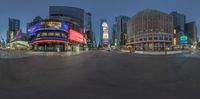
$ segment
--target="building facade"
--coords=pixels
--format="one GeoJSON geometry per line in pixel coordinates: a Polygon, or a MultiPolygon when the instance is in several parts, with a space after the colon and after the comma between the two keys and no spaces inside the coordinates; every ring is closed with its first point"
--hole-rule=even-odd
{"type": "Polygon", "coordinates": [[[176,31],[175,35],[174,36],[176,40],[175,43],[176,41],[176,45],[180,46],[181,44],[180,37],[184,35],[187,35],[185,31],[186,16],[184,14],[176,12],[177,11],[174,11],[169,14],[173,16],[173,24],[174,28],[176,31]]]}
{"type": "Polygon", "coordinates": [[[17,31],[21,30],[20,29],[20,20],[19,19],[9,18],[8,21],[9,21],[8,25],[7,38],[7,43],[8,43],[12,42],[15,38],[17,31]]]}
{"type": "Polygon", "coordinates": [[[168,47],[172,46],[173,30],[173,17],[170,15],[157,10],[147,9],[138,13],[134,16],[133,16],[128,24],[128,29],[129,41],[128,39],[130,45],[134,46],[135,49],[140,50],[147,50],[158,51],[165,50],[166,47],[168,47]]]}
{"type": "Polygon", "coordinates": [[[0,42],[0,48],[6,48],[6,43],[4,39],[2,38],[4,37],[1,37],[0,42]]]}
{"type": "Polygon", "coordinates": [[[83,33],[84,31],[83,32],[84,26],[84,16],[85,14],[84,9],[74,7],[62,6],[50,6],[49,9],[49,18],[52,19],[56,19],[63,20],[69,23],[73,23],[68,27],[75,29],[75,30],[80,32],[83,33]]]}
{"type": "Polygon", "coordinates": [[[69,27],[69,26],[73,24],[71,22],[69,23],[63,20],[55,19],[43,19],[45,20],[35,21],[34,21],[28,24],[27,29],[29,37],[30,37],[29,42],[32,48],[30,49],[37,51],[76,51],[83,50],[84,45],[86,44],[84,34],[82,33],[81,32],[69,27]]]}
{"type": "Polygon", "coordinates": [[[196,22],[188,22],[190,23],[186,23],[185,28],[188,38],[188,44],[191,45],[196,45],[198,41],[197,29],[197,25],[196,22]]]}
{"type": "Polygon", "coordinates": [[[58,48],[60,51],[64,51],[67,44],[67,37],[68,25],[66,23],[59,20],[49,19],[45,20],[39,21],[34,22],[28,26],[28,33],[30,37],[31,37],[29,42],[31,45],[33,50],[38,51],[56,51],[58,48]]]}
{"type": "Polygon", "coordinates": [[[128,22],[130,19],[129,17],[125,16],[119,16],[115,18],[115,23],[116,25],[115,30],[114,28],[116,34],[115,35],[115,42],[117,46],[124,45],[124,41],[126,41],[120,36],[123,34],[127,34],[127,30],[128,22]]]}
{"type": "Polygon", "coordinates": [[[95,34],[94,33],[92,29],[92,14],[88,12],[87,13],[86,11],[85,15],[84,19],[85,17],[84,22],[84,32],[87,36],[87,44],[89,48],[96,48],[95,34]]]}
{"type": "Polygon", "coordinates": [[[114,23],[112,27],[112,44],[113,46],[117,46],[117,42],[116,31],[117,31],[116,28],[116,23],[114,23]]]}

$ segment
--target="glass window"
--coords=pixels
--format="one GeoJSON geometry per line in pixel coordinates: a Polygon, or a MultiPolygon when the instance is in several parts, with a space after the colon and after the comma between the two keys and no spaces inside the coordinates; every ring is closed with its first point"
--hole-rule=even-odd
{"type": "Polygon", "coordinates": [[[54,34],[55,33],[52,32],[48,33],[48,36],[54,36],[54,34]]]}
{"type": "Polygon", "coordinates": [[[152,37],[149,37],[149,40],[152,40],[152,37]]]}
{"type": "Polygon", "coordinates": [[[158,40],[158,37],[154,37],[154,40],[158,40]]]}
{"type": "Polygon", "coordinates": [[[66,37],[66,36],[63,32],[62,35],[61,33],[62,37],[66,37]]]}
{"type": "Polygon", "coordinates": [[[42,33],[42,36],[47,36],[47,33],[42,33]]]}
{"type": "Polygon", "coordinates": [[[60,37],[61,36],[60,33],[55,33],[55,36],[60,37]]]}
{"type": "Polygon", "coordinates": [[[37,35],[37,38],[41,37],[41,34],[39,32],[37,35]]]}
{"type": "Polygon", "coordinates": [[[168,40],[168,37],[165,37],[165,40],[168,40]]]}

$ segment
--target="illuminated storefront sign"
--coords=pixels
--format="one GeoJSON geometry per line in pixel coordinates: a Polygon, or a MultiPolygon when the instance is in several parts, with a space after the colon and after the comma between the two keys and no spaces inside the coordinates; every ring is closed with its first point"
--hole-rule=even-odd
{"type": "Polygon", "coordinates": [[[83,34],[80,33],[74,30],[70,29],[69,32],[69,36],[68,34],[69,37],[68,38],[69,40],[81,43],[85,43],[85,42],[83,34]]]}
{"type": "Polygon", "coordinates": [[[180,43],[183,44],[188,44],[188,37],[186,36],[181,36],[180,39],[180,43]]]}

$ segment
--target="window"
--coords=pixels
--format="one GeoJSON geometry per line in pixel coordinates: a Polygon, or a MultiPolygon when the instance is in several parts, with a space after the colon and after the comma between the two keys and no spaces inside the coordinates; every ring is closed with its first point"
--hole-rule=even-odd
{"type": "Polygon", "coordinates": [[[154,40],[158,40],[158,37],[156,36],[155,35],[154,40]]]}
{"type": "Polygon", "coordinates": [[[55,36],[60,37],[61,36],[60,33],[55,33],[55,36]]]}
{"type": "Polygon", "coordinates": [[[66,38],[66,35],[63,33],[61,33],[61,36],[66,38]]]}
{"type": "Polygon", "coordinates": [[[41,34],[39,32],[37,35],[37,38],[41,37],[41,34]]]}
{"type": "Polygon", "coordinates": [[[149,40],[152,40],[152,37],[149,37],[149,40]]]}
{"type": "Polygon", "coordinates": [[[168,40],[168,37],[165,37],[165,40],[168,40]]]}
{"type": "Polygon", "coordinates": [[[54,36],[54,34],[55,33],[52,32],[48,33],[48,36],[54,36]]]}
{"type": "Polygon", "coordinates": [[[47,33],[42,33],[42,36],[47,36],[47,33]]]}

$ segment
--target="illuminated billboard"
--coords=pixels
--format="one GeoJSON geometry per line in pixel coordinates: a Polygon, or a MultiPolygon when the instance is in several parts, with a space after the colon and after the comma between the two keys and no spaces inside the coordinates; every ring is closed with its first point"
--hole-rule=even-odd
{"type": "Polygon", "coordinates": [[[39,24],[41,24],[41,29],[44,30],[61,30],[67,32],[68,30],[68,26],[65,22],[57,21],[43,21],[39,24]]]}
{"type": "Polygon", "coordinates": [[[36,24],[28,27],[28,34],[31,35],[35,35],[35,31],[36,32],[40,30],[61,30],[67,32],[68,30],[68,25],[63,21],[54,21],[48,20],[50,21],[43,21],[36,24]]]}
{"type": "Polygon", "coordinates": [[[61,22],[48,21],[45,21],[41,22],[41,28],[54,28],[58,29],[61,28],[61,22]]]}
{"type": "Polygon", "coordinates": [[[109,29],[107,22],[103,22],[102,24],[103,34],[103,42],[109,42],[109,36],[108,29],[109,31],[108,27],[109,29]]]}
{"type": "Polygon", "coordinates": [[[173,44],[174,46],[177,45],[177,39],[175,38],[173,38],[173,44]]]}
{"type": "Polygon", "coordinates": [[[180,37],[180,43],[183,44],[188,44],[188,37],[183,35],[183,36],[180,37]]]}
{"type": "Polygon", "coordinates": [[[81,43],[85,43],[85,42],[83,34],[80,33],[74,30],[70,29],[69,32],[69,36],[68,34],[69,37],[68,38],[69,40],[81,43]]]}

